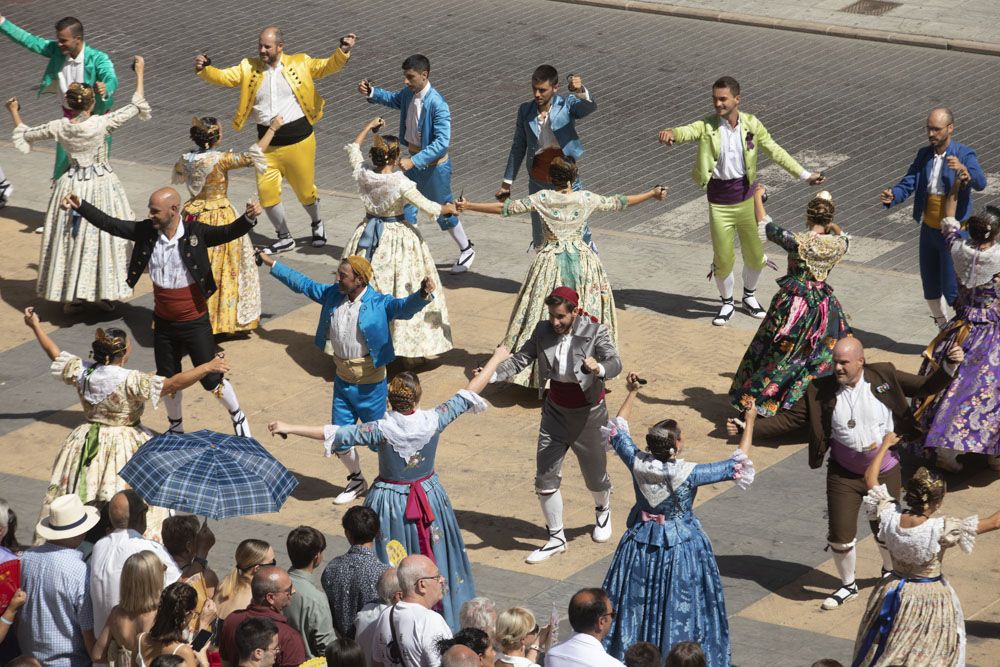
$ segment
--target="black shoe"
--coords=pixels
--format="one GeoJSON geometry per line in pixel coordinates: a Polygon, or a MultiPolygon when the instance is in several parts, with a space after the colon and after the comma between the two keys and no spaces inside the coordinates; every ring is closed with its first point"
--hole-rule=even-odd
{"type": "Polygon", "coordinates": [[[723,326],[728,323],[735,311],[734,302],[733,298],[722,299],[722,306],[717,316],[712,321],[713,326],[723,326]]]}
{"type": "Polygon", "coordinates": [[[262,252],[271,255],[282,253],[294,249],[295,245],[295,241],[290,236],[284,237],[280,236],[274,243],[262,249],[262,252]]]}
{"type": "Polygon", "coordinates": [[[744,289],[742,300],[742,305],[747,314],[756,319],[763,319],[765,316],[767,311],[761,307],[761,303],[757,300],[755,290],[751,291],[744,289]]]}
{"type": "Polygon", "coordinates": [[[824,600],[821,606],[822,610],[833,610],[838,608],[847,602],[851,601],[859,596],[859,590],[855,581],[850,584],[843,585],[835,591],[828,597],[824,600]]]}
{"type": "Polygon", "coordinates": [[[325,228],[323,222],[320,220],[311,223],[312,234],[311,247],[322,247],[326,244],[327,240],[325,233],[325,228]]]}

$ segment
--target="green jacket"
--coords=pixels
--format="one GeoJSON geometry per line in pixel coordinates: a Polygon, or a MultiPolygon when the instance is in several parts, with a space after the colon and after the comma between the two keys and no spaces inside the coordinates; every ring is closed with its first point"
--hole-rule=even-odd
{"type": "MultiPolygon", "coordinates": [[[[0,31],[15,43],[50,59],[42,79],[38,94],[51,92],[50,87],[57,85],[58,75],[62,68],[66,59],[55,40],[47,40],[32,34],[12,23],[8,18],[0,24],[0,31]]],[[[84,58],[84,83],[93,86],[98,80],[104,83],[107,91],[105,97],[97,97],[93,114],[104,114],[113,107],[113,95],[118,87],[118,81],[112,61],[107,54],[85,43],[84,58]]]]}
{"type": "MultiPolygon", "coordinates": [[[[693,180],[702,188],[706,187],[720,155],[721,149],[720,128],[720,117],[715,113],[688,125],[672,128],[675,143],[683,143],[697,140],[699,144],[696,160],[692,173],[693,180]]],[[[744,164],[749,183],[756,181],[758,149],[762,149],[776,163],[798,179],[804,170],[802,166],[774,141],[765,127],[756,117],[751,114],[740,112],[744,164]],[[750,132],[753,136],[748,149],[747,136],[750,132]]]]}

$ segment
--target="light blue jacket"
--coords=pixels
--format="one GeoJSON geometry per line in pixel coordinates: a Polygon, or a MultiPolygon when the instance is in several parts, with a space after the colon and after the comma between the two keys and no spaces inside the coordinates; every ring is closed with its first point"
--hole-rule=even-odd
{"type": "MultiPolygon", "coordinates": [[[[425,169],[434,164],[446,155],[450,144],[451,126],[450,108],[442,95],[431,86],[424,96],[419,129],[421,150],[410,157],[416,169],[425,169]]],[[[407,112],[414,94],[407,86],[394,94],[382,88],[374,87],[367,102],[400,110],[399,141],[406,145],[406,128],[407,112]]]]}
{"type": "MultiPolygon", "coordinates": [[[[419,290],[407,298],[396,298],[380,293],[369,287],[363,294],[358,323],[375,367],[382,367],[392,362],[395,358],[388,321],[398,319],[411,319],[430,302],[419,290]]],[[[332,314],[347,297],[340,292],[338,284],[326,284],[317,282],[281,262],[274,264],[270,271],[272,275],[295,292],[306,296],[322,306],[314,342],[321,350],[325,349],[332,314]]]]}
{"type": "MultiPolygon", "coordinates": [[[[575,121],[584,117],[596,110],[597,106],[593,98],[587,100],[572,94],[565,97],[554,95],[551,101],[549,113],[551,128],[564,154],[578,160],[584,151],[575,128],[575,121]]],[[[534,157],[539,148],[538,143],[540,131],[537,103],[534,100],[521,104],[518,111],[516,127],[504,177],[505,181],[513,182],[517,175],[522,161],[530,174],[534,157]]]]}

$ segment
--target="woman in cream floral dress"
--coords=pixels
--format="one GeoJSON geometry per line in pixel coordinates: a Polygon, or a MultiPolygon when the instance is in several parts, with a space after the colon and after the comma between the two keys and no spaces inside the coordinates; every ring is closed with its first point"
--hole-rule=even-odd
{"type": "MultiPolygon", "coordinates": [[[[181,214],[184,219],[192,218],[203,224],[217,226],[231,224],[238,216],[228,197],[228,171],[252,166],[262,174],[267,165],[263,152],[283,122],[280,116],[273,119],[267,132],[246,152],[239,154],[217,150],[222,134],[220,125],[215,117],[194,117],[190,135],[199,149],[186,153],[174,166],[173,184],[185,184],[191,196],[182,208],[181,214]]],[[[248,234],[221,246],[210,247],[208,251],[217,290],[208,300],[207,306],[214,335],[251,331],[258,326],[261,308],[259,277],[255,263],[253,247],[248,234]]]]}
{"type": "MultiPolygon", "coordinates": [[[[541,216],[545,242],[532,263],[516,300],[503,344],[515,352],[529,339],[538,322],[549,317],[544,300],[557,286],[572,287],[579,295],[581,308],[607,327],[617,347],[617,320],[611,286],[599,256],[583,238],[590,214],[600,211],[620,211],[652,198],[662,201],[666,196],[666,188],[658,186],[642,194],[603,196],[585,190],[573,192],[572,187],[578,176],[575,161],[567,157],[556,157],[550,165],[550,182],[562,186],[558,189],[542,190],[524,199],[485,204],[458,201],[458,209],[509,216],[536,212],[541,216]]],[[[535,363],[507,381],[524,386],[542,388],[535,363]]]]}
{"type": "Polygon", "coordinates": [[[74,118],[63,118],[35,127],[28,127],[22,122],[16,97],[6,103],[16,125],[13,135],[14,146],[23,153],[29,152],[31,143],[54,138],[70,156],[70,168],[55,182],[46,214],[39,264],[37,295],[49,301],[62,302],[67,313],[80,312],[85,302],[93,302],[106,311],[115,308],[112,302],[130,297],[132,293],[126,282],[130,243],[86,223],[72,210],[63,210],[60,205],[65,195],[74,194],[116,218],[132,220],[134,215],[121,182],[108,161],[107,135],[135,116],[143,120],[149,120],[150,108],[144,97],[144,66],[142,57],[136,56],[134,67],[137,79],[136,90],[130,103],[105,115],[91,115],[95,100],[93,88],[73,83],[66,93],[65,106],[79,112],[74,118]]]}
{"type": "Polygon", "coordinates": [[[949,667],[965,665],[965,637],[964,618],[957,594],[940,572],[945,550],[958,545],[964,553],[971,553],[977,535],[1000,528],[1000,511],[981,521],[975,515],[962,519],[933,516],[941,506],[945,493],[945,483],[924,468],[919,468],[905,486],[906,511],[901,511],[884,486],[877,481],[884,455],[899,439],[890,432],[866,472],[865,481],[869,491],[863,505],[870,519],[879,519],[878,539],[890,550],[894,570],[876,586],[870,597],[857,635],[852,666],[903,665],[910,667],[949,667]]]}
{"type": "MultiPolygon", "coordinates": [[[[150,400],[155,408],[162,394],[176,392],[193,384],[211,372],[226,372],[229,368],[222,357],[169,378],[163,378],[152,373],[130,370],[125,367],[132,348],[131,341],[121,329],[98,329],[92,347],[92,363],[59,348],[44,331],[34,308],[28,307],[24,314],[25,324],[32,329],[40,345],[52,361],[51,373],[64,383],[76,389],[87,421],[73,430],[63,443],[53,466],[50,484],[42,507],[41,518],[47,517],[51,500],[64,494],[77,493],[83,502],[110,501],[114,494],[129,487],[117,474],[140,446],[154,435],[140,423],[146,402],[150,400]]],[[[147,535],[158,534],[160,524],[166,516],[165,511],[149,512],[147,535]]]]}
{"type": "MultiPolygon", "coordinates": [[[[379,292],[399,298],[408,296],[418,289],[424,276],[430,276],[437,285],[441,284],[435,262],[419,230],[404,219],[403,212],[405,204],[411,204],[433,221],[440,215],[452,215],[455,211],[453,204],[442,205],[431,201],[419,193],[416,184],[396,169],[400,154],[399,138],[391,135],[381,136],[376,133],[384,124],[382,117],[370,121],[345,149],[366,213],[366,218],[357,228],[344,250],[343,258],[354,255],[366,257],[373,269],[372,287],[379,292]],[[373,133],[373,145],[369,152],[371,164],[365,164],[361,148],[368,132],[373,133]]],[[[400,357],[417,358],[439,355],[453,348],[451,329],[444,291],[439,290],[432,301],[416,316],[407,320],[393,320],[389,322],[395,354],[400,357]]]]}

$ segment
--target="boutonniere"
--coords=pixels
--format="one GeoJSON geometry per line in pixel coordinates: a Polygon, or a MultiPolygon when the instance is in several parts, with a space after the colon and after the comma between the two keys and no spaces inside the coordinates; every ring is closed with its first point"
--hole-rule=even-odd
{"type": "Polygon", "coordinates": [[[754,150],[754,144],[753,142],[754,136],[753,132],[747,132],[746,137],[746,146],[747,150],[754,150]]]}
{"type": "Polygon", "coordinates": [[[883,394],[890,389],[890,383],[884,383],[876,387],[875,391],[879,394],[883,394]]]}
{"type": "Polygon", "coordinates": [[[193,247],[198,245],[198,237],[196,236],[191,236],[189,239],[189,245],[193,247]]]}

